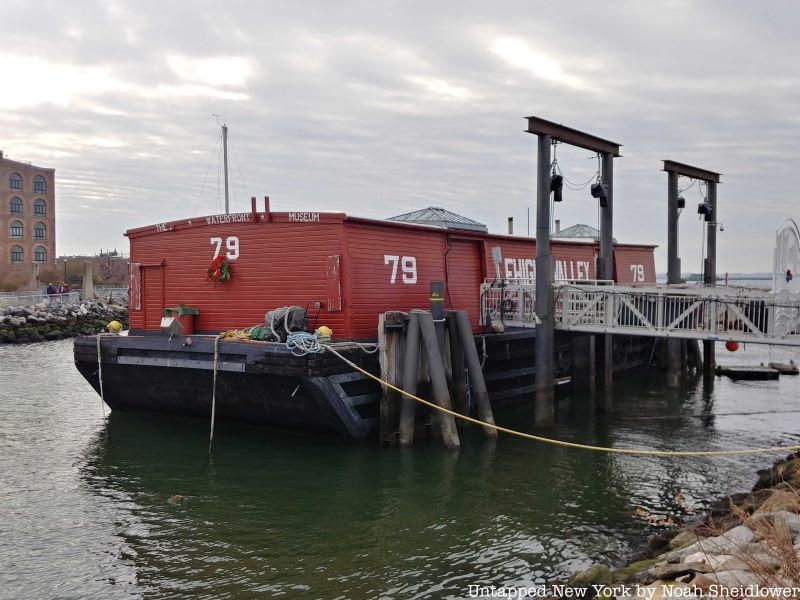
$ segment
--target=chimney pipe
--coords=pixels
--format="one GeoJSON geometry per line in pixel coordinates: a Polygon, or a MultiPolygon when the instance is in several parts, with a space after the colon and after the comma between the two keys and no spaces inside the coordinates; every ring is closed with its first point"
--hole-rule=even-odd
{"type": "Polygon", "coordinates": [[[560,219],[556,219],[554,222],[555,231],[556,233],[560,232],[561,223],[560,219]]]}
{"type": "Polygon", "coordinates": [[[264,197],[265,214],[265,218],[266,222],[270,222],[270,199],[268,195],[264,197]]]}
{"type": "Polygon", "coordinates": [[[508,233],[509,235],[513,235],[514,223],[514,217],[508,217],[508,233]]]}

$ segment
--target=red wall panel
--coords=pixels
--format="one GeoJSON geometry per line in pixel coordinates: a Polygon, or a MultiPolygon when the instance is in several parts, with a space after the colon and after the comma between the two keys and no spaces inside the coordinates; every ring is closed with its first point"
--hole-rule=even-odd
{"type": "MultiPolygon", "coordinates": [[[[131,308],[130,321],[132,329],[157,329],[164,306],[183,304],[200,309],[196,330],[214,332],[262,323],[265,311],[287,305],[306,306],[318,300],[323,308],[315,325],[328,324],[337,339],[375,340],[378,315],[386,310],[428,309],[431,281],[448,281],[447,307],[468,311],[474,329],[479,319],[479,286],[485,277],[495,278],[491,247],[500,245],[503,256],[501,278],[535,277],[535,240],[386,223],[323,213],[277,213],[253,215],[246,213],[166,223],[127,232],[131,241],[131,262],[140,264],[142,309],[131,308]],[[206,283],[205,272],[216,249],[215,237],[223,255],[229,256],[233,279],[214,287],[206,283]]],[[[595,279],[595,243],[552,242],[556,278],[595,279]]],[[[655,282],[654,250],[646,246],[619,246],[615,248],[615,271],[618,281],[631,283],[643,273],[644,283],[655,282]]],[[[310,319],[314,322],[315,310],[309,307],[310,319]]]]}
{"type": "Polygon", "coordinates": [[[614,278],[616,282],[624,284],[656,284],[656,275],[653,248],[645,246],[616,246],[614,252],[614,278]]]}
{"type": "Polygon", "coordinates": [[[454,239],[450,238],[447,256],[447,284],[446,307],[456,310],[464,310],[468,313],[473,330],[478,329],[480,312],[480,285],[483,281],[484,276],[481,266],[481,251],[482,241],[471,239],[454,239]]]}
{"type": "MultiPolygon", "coordinates": [[[[341,223],[297,222],[276,219],[270,222],[209,224],[197,222],[187,227],[131,236],[131,261],[146,264],[164,262],[164,304],[171,307],[180,304],[198,307],[200,312],[196,325],[199,331],[218,331],[249,326],[263,322],[266,310],[287,305],[306,306],[309,302],[320,301],[324,305],[319,320],[340,333],[345,329],[346,315],[342,312],[327,313],[327,256],[340,254],[341,223]],[[230,259],[232,279],[214,287],[206,282],[206,270],[213,257],[216,244],[211,243],[212,237],[221,239],[221,253],[235,255],[227,246],[228,240],[238,239],[238,257],[230,259]]],[[[159,267],[145,267],[143,310],[130,312],[130,327],[151,329],[159,327],[153,316],[163,308],[159,289],[157,295],[152,277],[160,277],[159,267]]],[[[316,312],[309,308],[312,317],[316,312]]]]}
{"type": "MultiPolygon", "coordinates": [[[[514,240],[503,238],[490,238],[486,242],[486,265],[488,277],[493,278],[496,271],[492,257],[491,248],[496,245],[501,247],[503,263],[501,267],[501,277],[508,279],[533,279],[535,275],[535,267],[536,247],[535,240],[526,239],[514,240]]],[[[554,258],[554,274],[557,279],[595,279],[595,245],[590,243],[574,243],[553,241],[551,245],[551,252],[554,258]]]]}
{"type": "Polygon", "coordinates": [[[356,339],[376,339],[378,315],[388,310],[428,309],[430,304],[430,281],[445,281],[444,253],[445,249],[445,231],[425,230],[347,222],[344,229],[347,237],[346,296],[349,300],[349,309],[351,316],[351,336],[356,339]]]}

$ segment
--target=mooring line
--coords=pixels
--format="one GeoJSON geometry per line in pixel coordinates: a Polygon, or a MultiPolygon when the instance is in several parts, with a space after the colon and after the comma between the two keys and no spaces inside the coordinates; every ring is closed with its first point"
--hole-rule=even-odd
{"type": "Polygon", "coordinates": [[[212,456],[215,422],[216,391],[217,385],[217,378],[219,355],[219,342],[222,335],[216,335],[214,341],[214,356],[213,365],[212,388],[212,400],[210,426],[210,432],[208,452],[209,459],[212,456]]]}
{"type": "Polygon", "coordinates": [[[492,428],[500,432],[547,444],[597,452],[640,456],[681,457],[702,457],[748,455],[753,454],[780,452],[790,452],[800,450],[800,445],[788,446],[781,446],[732,450],[690,451],[675,451],[615,448],[590,445],[544,437],[511,429],[479,420],[439,406],[432,402],[425,400],[405,391],[378,377],[354,363],[332,348],[323,346],[328,351],[365,376],[398,393],[428,407],[462,420],[484,427],[492,428]]]}
{"type": "Polygon", "coordinates": [[[104,391],[103,384],[102,366],[101,349],[101,338],[102,334],[98,333],[96,337],[98,368],[99,391],[101,400],[101,409],[105,431],[106,433],[107,439],[110,439],[108,429],[105,411],[104,391]]]}

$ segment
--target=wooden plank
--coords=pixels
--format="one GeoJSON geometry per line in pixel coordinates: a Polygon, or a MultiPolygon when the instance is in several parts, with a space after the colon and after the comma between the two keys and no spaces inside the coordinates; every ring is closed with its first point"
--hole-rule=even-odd
{"type": "MultiPolygon", "coordinates": [[[[400,344],[402,333],[392,329],[386,330],[386,313],[379,314],[378,335],[379,359],[381,378],[394,386],[399,386],[400,344]]],[[[399,428],[399,405],[400,399],[397,393],[382,385],[379,412],[379,440],[382,445],[393,445],[397,443],[399,428]]]]}

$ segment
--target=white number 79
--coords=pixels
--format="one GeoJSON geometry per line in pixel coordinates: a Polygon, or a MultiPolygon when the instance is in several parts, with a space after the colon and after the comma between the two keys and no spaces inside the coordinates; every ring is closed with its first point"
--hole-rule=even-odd
{"type": "MultiPolygon", "coordinates": [[[[225,241],[227,251],[225,256],[229,260],[236,260],[239,256],[239,238],[235,236],[229,236],[225,241]]],[[[223,239],[219,237],[211,237],[209,243],[215,245],[213,258],[217,258],[220,254],[223,239]]]]}
{"type": "Polygon", "coordinates": [[[384,255],[384,264],[387,265],[391,264],[392,268],[390,279],[390,283],[394,284],[397,278],[398,264],[402,272],[402,280],[404,284],[417,284],[417,270],[416,257],[410,256],[384,255]]]}

